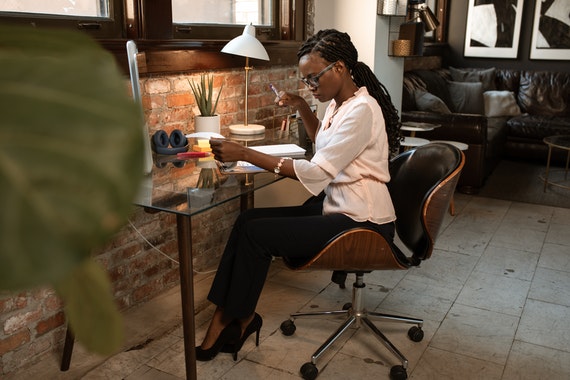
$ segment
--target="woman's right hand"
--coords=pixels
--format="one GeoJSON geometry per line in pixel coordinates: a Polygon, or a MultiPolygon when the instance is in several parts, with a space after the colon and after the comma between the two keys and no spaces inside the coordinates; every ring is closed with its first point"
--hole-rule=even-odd
{"type": "Polygon", "coordinates": [[[224,163],[231,162],[236,162],[244,159],[244,148],[241,144],[231,141],[225,139],[217,138],[211,138],[209,141],[210,146],[215,159],[216,160],[224,163]]]}
{"type": "Polygon", "coordinates": [[[282,91],[280,91],[279,96],[275,98],[275,104],[282,107],[287,106],[291,106],[295,108],[300,108],[303,104],[307,104],[306,100],[300,96],[295,94],[282,91]]]}

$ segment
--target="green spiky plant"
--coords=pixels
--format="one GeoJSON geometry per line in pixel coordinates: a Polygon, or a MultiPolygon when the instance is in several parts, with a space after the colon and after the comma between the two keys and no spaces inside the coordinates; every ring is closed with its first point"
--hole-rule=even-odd
{"type": "Polygon", "coordinates": [[[200,82],[196,83],[189,81],[192,91],[196,100],[196,102],[202,116],[212,116],[216,115],[216,110],[223,86],[221,86],[217,96],[214,103],[213,100],[213,79],[214,79],[212,75],[201,74],[200,82]]]}

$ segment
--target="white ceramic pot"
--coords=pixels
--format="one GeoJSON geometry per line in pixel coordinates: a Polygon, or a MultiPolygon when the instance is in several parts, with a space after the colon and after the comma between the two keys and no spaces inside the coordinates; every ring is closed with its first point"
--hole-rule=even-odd
{"type": "Polygon", "coordinates": [[[216,115],[212,116],[195,116],[195,132],[207,132],[220,133],[220,115],[216,115]]]}

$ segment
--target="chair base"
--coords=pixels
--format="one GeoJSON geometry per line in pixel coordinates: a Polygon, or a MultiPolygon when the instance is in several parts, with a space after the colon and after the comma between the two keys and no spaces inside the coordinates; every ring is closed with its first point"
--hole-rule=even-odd
{"type": "Polygon", "coordinates": [[[356,281],[353,285],[353,289],[352,304],[345,304],[342,310],[302,313],[294,313],[290,315],[290,319],[283,322],[281,326],[282,333],[285,335],[292,335],[296,329],[293,321],[297,318],[315,316],[336,316],[345,315],[347,318],[339,327],[312,355],[310,363],[305,363],[301,368],[301,373],[305,380],[313,380],[318,374],[318,370],[316,367],[317,361],[332,344],[339,338],[353,325],[358,329],[363,323],[393,355],[397,357],[401,364],[392,368],[390,375],[392,379],[402,380],[407,378],[407,374],[408,360],[376,326],[371,320],[371,318],[417,325],[411,327],[408,332],[408,336],[417,343],[423,339],[423,320],[414,318],[374,312],[368,311],[363,307],[363,291],[365,287],[362,273],[356,273],[356,281]]]}

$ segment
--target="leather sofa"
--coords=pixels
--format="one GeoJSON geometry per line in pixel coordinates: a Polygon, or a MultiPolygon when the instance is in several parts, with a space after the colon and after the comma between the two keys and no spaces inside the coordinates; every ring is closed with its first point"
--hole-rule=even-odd
{"type": "MultiPolygon", "coordinates": [[[[466,162],[458,186],[459,190],[466,193],[477,193],[485,180],[502,158],[524,159],[546,163],[548,148],[543,142],[544,137],[570,133],[570,73],[500,69],[455,68],[451,67],[428,70],[414,70],[405,72],[404,77],[401,122],[421,122],[441,125],[432,131],[421,132],[416,136],[433,140],[452,140],[469,144],[465,152],[466,162]]],[[[566,159],[566,151],[554,149],[552,163],[563,164],[566,159]]]]}

